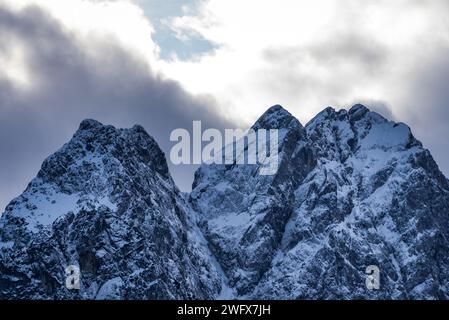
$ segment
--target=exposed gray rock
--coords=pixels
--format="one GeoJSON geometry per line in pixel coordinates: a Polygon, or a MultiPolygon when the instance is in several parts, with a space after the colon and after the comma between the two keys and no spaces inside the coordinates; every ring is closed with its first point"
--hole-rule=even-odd
{"type": "Polygon", "coordinates": [[[194,187],[190,198],[193,206],[200,214],[203,219],[202,228],[216,256],[229,278],[231,286],[235,287],[240,295],[250,293],[263,275],[269,268],[283,236],[285,227],[293,211],[294,191],[302,180],[314,167],[316,163],[311,149],[306,143],[307,135],[305,130],[296,119],[280,106],[273,106],[254,124],[253,129],[279,129],[279,167],[276,175],[264,176],[259,174],[260,165],[203,165],[195,175],[194,187]]]}
{"type": "Polygon", "coordinates": [[[279,299],[447,299],[449,294],[449,184],[428,152],[413,136],[409,128],[404,124],[390,122],[360,104],[347,111],[327,108],[315,117],[304,129],[292,116],[278,106],[272,108],[255,124],[268,123],[274,128],[288,130],[280,148],[283,159],[278,174],[270,178],[253,175],[244,167],[203,166],[196,177],[194,189],[191,194],[191,202],[204,218],[203,229],[233,286],[243,295],[250,298],[279,299]],[[381,272],[381,290],[368,291],[365,285],[365,268],[370,265],[377,265],[381,272]]]}
{"type": "MultiPolygon", "coordinates": [[[[261,165],[205,164],[196,172],[192,191],[188,196],[178,190],[170,176],[164,155],[152,138],[139,125],[129,129],[118,129],[90,120],[83,121],[71,141],[46,160],[23,194],[11,202],[0,219],[0,299],[205,299],[230,298],[293,299],[448,299],[449,292],[449,182],[441,172],[430,154],[414,136],[405,124],[391,122],[360,104],[347,111],[326,108],[304,127],[289,113],[280,106],[271,107],[254,125],[253,129],[279,129],[279,166],[275,175],[260,175],[261,165]],[[65,267],[76,264],[81,270],[81,291],[70,291],[65,288],[65,267]],[[380,268],[380,289],[370,291],[365,287],[366,269],[371,264],[380,268]]],[[[252,149],[246,144],[245,154],[252,149]]]]}
{"type": "Polygon", "coordinates": [[[71,141],[44,162],[42,168],[23,194],[11,202],[1,218],[0,231],[0,298],[65,299],[211,299],[219,294],[222,286],[220,275],[211,261],[211,256],[197,228],[191,209],[171,179],[164,155],[154,140],[139,125],[129,129],[116,129],[111,126],[105,126],[93,120],[84,120],[71,141]],[[69,265],[79,266],[81,273],[81,290],[66,290],[65,285],[65,268],[69,265]]]}

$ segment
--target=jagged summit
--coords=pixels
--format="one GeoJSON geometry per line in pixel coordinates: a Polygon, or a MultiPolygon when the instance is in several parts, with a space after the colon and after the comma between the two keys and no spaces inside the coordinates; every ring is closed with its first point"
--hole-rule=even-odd
{"type": "Polygon", "coordinates": [[[362,104],[356,104],[352,106],[348,111],[349,114],[364,113],[370,112],[369,108],[365,106],[362,104]]]}
{"type": "Polygon", "coordinates": [[[100,122],[99,121],[92,119],[84,119],[80,124],[79,129],[80,131],[87,130],[94,128],[99,128],[105,126],[100,122]]]}
{"type": "Polygon", "coordinates": [[[327,120],[335,120],[339,118],[348,117],[355,121],[360,119],[364,116],[370,114],[376,117],[380,117],[384,119],[383,117],[376,113],[371,111],[365,106],[361,104],[357,104],[347,109],[343,109],[337,110],[330,106],[327,107],[320,112],[306,124],[306,127],[314,126],[314,124],[319,124],[327,120]]]}
{"type": "Polygon", "coordinates": [[[430,154],[413,136],[409,127],[389,120],[361,105],[356,105],[348,110],[325,109],[304,127],[288,111],[277,105],[268,109],[255,124],[254,128],[279,129],[279,164],[273,175],[259,175],[259,164],[202,165],[195,175],[194,187],[189,195],[181,194],[169,174],[164,154],[150,135],[139,125],[129,129],[117,129],[94,120],[85,120],[70,141],[45,161],[40,171],[24,193],[10,203],[0,219],[0,298],[46,299],[210,299],[231,297],[254,299],[449,299],[449,184],[430,154]],[[82,286],[79,292],[69,291],[64,287],[66,265],[80,266],[82,286]],[[367,290],[365,268],[370,265],[379,266],[381,282],[380,290],[367,290]]]}
{"type": "Polygon", "coordinates": [[[210,298],[219,294],[223,285],[208,249],[197,230],[191,210],[171,178],[164,155],[156,143],[140,125],[129,129],[117,129],[94,120],[85,120],[70,141],[43,162],[42,168],[23,194],[11,202],[0,219],[0,299],[151,299],[210,298]],[[75,291],[65,288],[65,268],[70,265],[79,266],[82,275],[81,290],[75,291]],[[207,280],[202,273],[207,269],[207,280]]]}
{"type": "MultiPolygon", "coordinates": [[[[68,178],[71,182],[73,176],[77,176],[80,169],[84,163],[92,163],[95,167],[103,166],[109,163],[117,163],[131,171],[131,167],[147,166],[160,174],[165,178],[170,179],[169,175],[168,166],[163,152],[160,148],[157,143],[142,127],[137,125],[130,129],[118,129],[111,125],[104,125],[95,120],[88,119],[82,121],[78,130],[70,141],[63,146],[60,150],[45,160],[37,177],[45,177],[51,180],[61,180],[61,183],[65,183],[68,178]]],[[[85,188],[81,185],[80,189],[85,188]]],[[[86,179],[86,183],[90,182],[86,179]]]]}
{"type": "MultiPolygon", "coordinates": [[[[448,265],[449,250],[443,239],[449,237],[449,188],[429,153],[413,136],[408,126],[390,121],[362,105],[356,105],[348,110],[325,109],[306,125],[304,134],[297,130],[289,130],[282,143],[282,159],[278,173],[274,178],[247,174],[244,168],[233,167],[226,176],[221,171],[202,167],[191,195],[193,205],[205,219],[201,226],[233,287],[245,297],[275,299],[392,299],[415,298],[422,299],[448,297],[449,268],[435,272],[434,266],[448,265]],[[378,291],[368,291],[365,286],[365,267],[376,264],[382,271],[382,288],[378,291]],[[217,212],[212,218],[210,212],[217,212]]],[[[281,127],[294,121],[285,110],[275,105],[256,122],[281,127]]]]}
{"type": "Polygon", "coordinates": [[[139,132],[145,135],[150,136],[142,126],[138,124],[133,125],[133,127],[129,128],[115,128],[114,126],[110,125],[106,125],[97,120],[93,119],[85,119],[83,120],[82,120],[77,131],[78,132],[80,133],[86,131],[94,131],[96,132],[101,131],[105,132],[109,130],[130,131],[135,132],[139,132]]]}
{"type": "Polygon", "coordinates": [[[274,105],[267,110],[255,123],[252,127],[254,130],[261,129],[279,129],[288,128],[294,126],[302,127],[299,121],[280,105],[274,105]]]}

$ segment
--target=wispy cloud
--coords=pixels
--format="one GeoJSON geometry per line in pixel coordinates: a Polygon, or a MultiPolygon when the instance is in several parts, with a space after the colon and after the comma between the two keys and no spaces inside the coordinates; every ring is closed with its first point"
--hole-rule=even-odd
{"type": "Polygon", "coordinates": [[[449,135],[449,114],[443,111],[449,110],[446,87],[448,70],[449,21],[448,17],[449,5],[446,0],[380,0],[372,1],[344,0],[290,0],[236,1],[206,0],[195,12],[172,19],[171,26],[179,33],[185,32],[186,37],[194,31],[217,45],[216,49],[194,61],[175,61],[163,64],[164,73],[181,82],[190,92],[212,94],[221,106],[226,106],[228,112],[249,122],[262,112],[267,104],[281,103],[304,123],[325,106],[344,107],[359,101],[372,102],[374,108],[401,121],[408,122],[434,155],[442,168],[449,174],[449,143],[441,141],[441,136],[449,135]],[[440,128],[438,133],[428,127],[440,128]]]}
{"type": "MultiPolygon", "coordinates": [[[[99,28],[99,34],[94,30],[87,32],[81,27],[61,21],[63,16],[55,16],[51,9],[35,5],[17,8],[0,4],[0,49],[0,54],[8,71],[0,76],[0,181],[0,206],[2,207],[25,188],[28,181],[36,174],[43,159],[69,139],[83,118],[94,118],[109,124],[126,127],[139,123],[151,133],[165,150],[169,150],[169,133],[173,128],[190,128],[193,119],[197,119],[212,127],[222,128],[231,126],[216,114],[214,98],[206,96],[193,96],[184,91],[178,83],[164,79],[151,69],[151,60],[144,57],[139,43],[135,48],[133,40],[119,40],[120,34],[115,33],[113,29],[99,28]],[[24,54],[19,61],[10,60],[17,55],[11,48],[18,48],[24,54]],[[17,79],[17,70],[21,73],[24,80],[17,79]]],[[[189,188],[194,168],[172,167],[176,180],[182,188],[189,188]]],[[[140,18],[139,10],[129,11],[136,13],[135,20],[140,18]]],[[[111,14],[116,18],[120,16],[112,10],[111,14]]],[[[76,14],[83,14],[82,8],[76,14]]],[[[100,12],[107,15],[108,10],[100,12]]],[[[150,39],[151,34],[144,34],[150,39]]]]}
{"type": "MultiPolygon", "coordinates": [[[[68,139],[83,118],[91,117],[120,126],[144,125],[167,150],[170,145],[168,139],[170,130],[176,127],[189,127],[192,120],[203,120],[205,125],[221,128],[254,121],[268,106],[281,103],[304,123],[327,105],[341,107],[362,101],[389,117],[409,123],[417,135],[432,152],[443,169],[449,174],[449,140],[442,138],[449,135],[449,119],[446,84],[449,79],[449,18],[449,3],[445,0],[301,0],[203,0],[174,1],[144,0],[3,0],[0,9],[0,147],[0,207],[23,189],[44,158],[68,139]],[[178,37],[189,40],[193,50],[167,42],[157,36],[161,21],[172,39],[178,37]],[[169,59],[161,59],[164,52],[179,51],[169,59]],[[208,45],[202,49],[195,37],[208,45]]],[[[194,168],[172,168],[182,187],[187,189],[194,168]]]]}

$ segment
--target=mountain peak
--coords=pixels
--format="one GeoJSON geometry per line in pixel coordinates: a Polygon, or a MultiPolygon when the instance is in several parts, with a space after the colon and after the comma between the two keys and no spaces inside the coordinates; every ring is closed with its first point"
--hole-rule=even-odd
{"type": "Polygon", "coordinates": [[[78,130],[74,135],[72,139],[68,142],[60,149],[45,160],[37,176],[47,181],[58,181],[62,185],[66,185],[68,180],[76,180],[80,170],[84,170],[85,164],[92,165],[96,167],[103,166],[105,162],[117,161],[128,169],[133,170],[141,165],[150,168],[159,173],[163,177],[169,179],[169,173],[165,155],[157,143],[145,130],[142,126],[136,125],[128,129],[124,129],[116,128],[111,125],[105,125],[93,119],[87,119],[82,121],[78,130]],[[66,178],[70,175],[70,179],[66,178]]]}
{"type": "MultiPolygon", "coordinates": [[[[40,172],[23,194],[10,203],[0,221],[0,299],[212,299],[216,298],[277,299],[449,299],[449,293],[449,258],[449,250],[445,240],[449,238],[449,185],[429,152],[415,139],[406,125],[389,121],[359,103],[348,110],[328,107],[304,127],[287,111],[278,105],[269,108],[252,128],[279,129],[277,171],[272,175],[260,175],[261,164],[203,164],[195,175],[195,181],[189,197],[180,193],[170,176],[164,154],[150,135],[140,126],[120,130],[91,119],[84,120],[73,138],[45,161],[40,172]],[[384,274],[380,290],[365,290],[365,271],[368,265],[379,266],[384,274]],[[81,290],[68,290],[65,286],[67,265],[80,266],[81,290]]],[[[260,152],[248,144],[240,160],[260,152]]]]}
{"type": "Polygon", "coordinates": [[[255,123],[252,128],[256,130],[259,129],[278,129],[287,128],[291,125],[292,121],[296,124],[302,127],[298,120],[285,109],[280,105],[274,105],[267,110],[255,123]]]}
{"type": "Polygon", "coordinates": [[[82,131],[91,129],[96,128],[102,127],[103,125],[102,123],[96,120],[92,119],[85,119],[80,123],[79,130],[83,130],[82,131]]]}
{"type": "Polygon", "coordinates": [[[290,113],[279,104],[277,104],[272,106],[265,112],[283,112],[288,114],[290,113]]]}
{"type": "Polygon", "coordinates": [[[33,179],[25,192],[11,202],[0,219],[0,299],[146,299],[200,299],[213,298],[219,294],[224,283],[208,249],[195,226],[195,218],[190,206],[178,191],[169,173],[164,154],[150,135],[140,126],[135,126],[130,129],[117,129],[111,125],[104,125],[94,120],[84,120],[74,137],[44,162],[37,178],[33,179]],[[65,287],[67,266],[77,266],[81,275],[79,290],[69,290],[65,287]]]}
{"type": "Polygon", "coordinates": [[[306,128],[309,127],[314,127],[318,124],[322,123],[325,119],[328,119],[334,115],[335,115],[336,111],[333,107],[328,106],[314,117],[306,124],[306,128]]]}
{"type": "Polygon", "coordinates": [[[356,104],[350,108],[348,112],[349,115],[353,118],[357,118],[361,117],[370,111],[367,107],[361,104],[356,104]]]}

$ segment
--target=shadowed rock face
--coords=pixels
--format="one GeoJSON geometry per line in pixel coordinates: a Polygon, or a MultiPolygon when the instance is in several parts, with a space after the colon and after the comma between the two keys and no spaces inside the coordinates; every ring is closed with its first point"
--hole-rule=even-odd
{"type": "Polygon", "coordinates": [[[211,254],[203,243],[194,223],[190,207],[184,200],[170,177],[164,155],[154,140],[139,125],[129,129],[116,129],[111,126],[105,126],[93,120],[84,120],[71,141],[44,162],[41,170],[22,195],[10,203],[1,219],[0,240],[0,298],[67,299],[76,298],[149,299],[212,298],[221,291],[221,281],[210,259],[211,254]],[[69,265],[79,266],[81,273],[81,291],[70,291],[65,288],[65,268],[69,265]]]}
{"type": "Polygon", "coordinates": [[[260,165],[220,165],[202,166],[195,176],[194,187],[190,197],[192,205],[204,217],[202,228],[214,251],[218,260],[222,265],[229,278],[231,286],[234,286],[241,295],[248,294],[254,287],[269,268],[282,238],[285,227],[293,211],[293,193],[298,185],[316,164],[312,150],[306,143],[306,131],[296,119],[280,106],[273,106],[253,126],[253,130],[264,129],[279,129],[279,167],[277,173],[271,176],[263,176],[259,174],[260,165]]]}
{"type": "Polygon", "coordinates": [[[43,163],[42,168],[21,196],[11,201],[0,220],[0,298],[55,299],[204,299],[227,298],[298,299],[447,299],[449,295],[449,184],[430,154],[404,124],[391,122],[360,104],[347,111],[326,108],[304,127],[289,113],[280,106],[273,106],[253,125],[253,129],[279,129],[279,165],[276,174],[269,176],[259,175],[260,165],[203,165],[196,173],[192,191],[187,202],[176,187],[169,174],[165,157],[155,141],[139,125],[129,129],[117,129],[92,120],[84,120],[72,139],[43,163]],[[69,265],[79,266],[81,273],[81,291],[72,291],[65,288],[65,268],[69,265]],[[380,268],[380,289],[371,291],[365,287],[366,269],[371,264],[380,268]]]}
{"type": "Polygon", "coordinates": [[[449,192],[448,181],[440,171],[429,153],[413,136],[409,128],[404,124],[390,122],[360,104],[348,110],[325,109],[303,128],[291,115],[279,106],[272,107],[259,119],[253,128],[278,128],[286,132],[280,147],[281,161],[278,173],[271,177],[262,177],[245,167],[205,166],[199,169],[191,196],[191,203],[203,217],[202,228],[231,282],[240,294],[250,298],[287,299],[373,299],[439,299],[448,297],[449,265],[449,192]],[[377,265],[381,271],[381,290],[370,291],[365,287],[366,267],[370,265],[377,265]]]}

